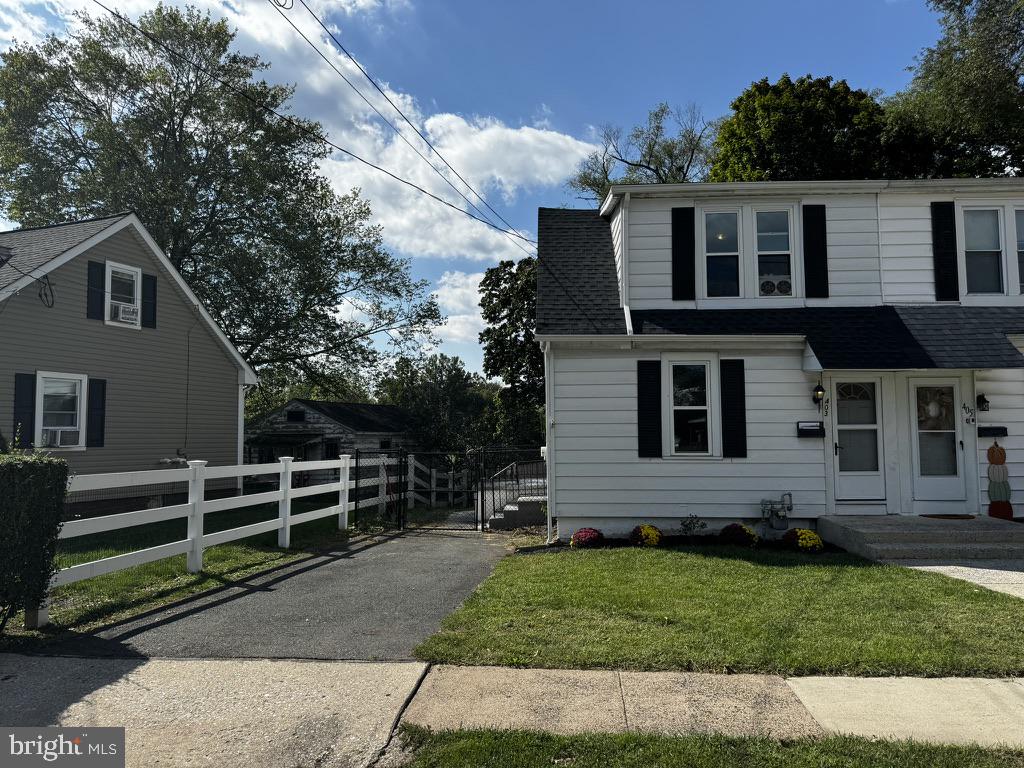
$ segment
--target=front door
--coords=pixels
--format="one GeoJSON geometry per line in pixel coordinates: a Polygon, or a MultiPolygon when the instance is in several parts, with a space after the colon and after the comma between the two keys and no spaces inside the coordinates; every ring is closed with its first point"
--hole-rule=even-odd
{"type": "Polygon", "coordinates": [[[834,464],[836,500],[884,500],[886,496],[883,453],[881,398],[881,379],[864,378],[850,381],[842,380],[833,382],[832,401],[834,405],[834,464]]]}
{"type": "Polygon", "coordinates": [[[959,415],[960,405],[959,381],[955,379],[911,379],[909,383],[913,440],[914,500],[937,501],[959,501],[966,499],[963,465],[963,445],[959,415]]]}

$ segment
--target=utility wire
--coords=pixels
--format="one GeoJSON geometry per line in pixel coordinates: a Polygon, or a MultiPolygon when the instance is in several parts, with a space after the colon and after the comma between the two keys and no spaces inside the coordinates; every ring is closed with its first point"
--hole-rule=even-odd
{"type": "MultiPolygon", "coordinates": [[[[486,213],[477,206],[401,132],[398,127],[385,116],[362,92],[319,48],[284,12],[281,7],[281,3],[289,0],[268,0],[268,2],[288,24],[343,81],[405,142],[431,169],[475,211],[483,218],[489,218],[486,213]]],[[[535,255],[524,248],[514,239],[512,234],[506,234],[508,238],[525,253],[530,256],[535,255]]],[[[528,239],[517,233],[515,236],[530,243],[528,239]]]]}
{"type": "Polygon", "coordinates": [[[168,53],[219,83],[224,87],[247,101],[254,106],[277,117],[300,132],[391,178],[464,215],[500,232],[531,242],[518,232],[507,230],[484,218],[478,216],[432,193],[420,186],[378,165],[335,143],[325,136],[309,128],[264,102],[259,101],[214,73],[198,64],[146,31],[124,16],[108,7],[100,0],[91,1],[125,25],[131,28],[168,53]]]}
{"type": "MultiPolygon", "coordinates": [[[[409,119],[401,109],[388,95],[352,54],[347,50],[334,34],[304,0],[298,0],[302,5],[324,30],[335,44],[359,70],[367,80],[385,99],[437,156],[470,191],[508,228],[515,229],[500,213],[491,206],[447,160],[416,125],[409,119]]],[[[270,0],[276,3],[285,2],[290,4],[293,0],[270,0]]],[[[528,240],[535,245],[536,241],[528,240]]]]}

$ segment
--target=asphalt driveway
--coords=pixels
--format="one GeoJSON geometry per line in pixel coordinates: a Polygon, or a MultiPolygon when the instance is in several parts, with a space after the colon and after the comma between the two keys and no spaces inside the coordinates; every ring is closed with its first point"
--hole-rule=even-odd
{"type": "Polygon", "coordinates": [[[94,656],[122,656],[180,658],[260,658],[362,660],[409,660],[417,644],[436,631],[442,618],[458,607],[489,574],[506,550],[501,539],[493,535],[430,530],[419,530],[379,537],[353,539],[347,546],[266,573],[107,628],[97,634],[79,637],[47,648],[48,653],[94,656]]]}

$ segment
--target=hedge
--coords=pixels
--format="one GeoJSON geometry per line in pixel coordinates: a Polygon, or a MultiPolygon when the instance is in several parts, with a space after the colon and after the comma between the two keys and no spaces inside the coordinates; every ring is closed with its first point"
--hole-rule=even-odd
{"type": "Polygon", "coordinates": [[[42,454],[16,453],[0,455],[0,634],[10,618],[20,609],[40,605],[45,601],[55,569],[54,560],[58,535],[60,530],[69,471],[65,460],[42,454]]]}

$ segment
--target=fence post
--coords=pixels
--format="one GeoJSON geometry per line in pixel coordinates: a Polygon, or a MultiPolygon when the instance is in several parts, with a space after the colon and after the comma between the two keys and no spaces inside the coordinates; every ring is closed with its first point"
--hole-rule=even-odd
{"type": "Polygon", "coordinates": [[[407,510],[412,510],[414,506],[415,482],[415,454],[408,454],[407,459],[407,501],[406,506],[407,510]]]}
{"type": "Polygon", "coordinates": [[[432,466],[430,472],[430,507],[432,508],[436,505],[437,485],[437,473],[436,468],[432,466]]]}
{"type": "Polygon", "coordinates": [[[383,518],[386,510],[387,482],[388,480],[387,457],[383,455],[379,456],[378,475],[378,516],[383,518]]]}
{"type": "Polygon", "coordinates": [[[192,573],[197,573],[201,571],[203,566],[203,546],[202,542],[204,529],[205,469],[208,461],[202,460],[187,461],[192,471],[192,477],[189,484],[189,492],[188,501],[190,509],[187,527],[187,535],[190,542],[187,558],[187,570],[192,573]]]}
{"type": "Polygon", "coordinates": [[[341,509],[338,518],[338,526],[339,530],[347,530],[348,524],[349,489],[350,475],[350,467],[351,455],[345,454],[340,456],[340,463],[339,478],[341,485],[339,496],[339,505],[341,509]]]}
{"type": "Polygon", "coordinates": [[[281,465],[279,487],[282,495],[279,504],[279,518],[281,522],[281,527],[278,532],[278,547],[283,548],[290,548],[290,521],[291,509],[290,494],[292,481],[291,476],[291,463],[294,457],[280,457],[281,465]]]}

